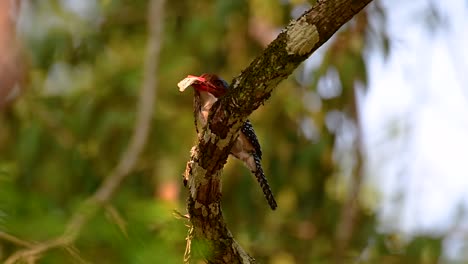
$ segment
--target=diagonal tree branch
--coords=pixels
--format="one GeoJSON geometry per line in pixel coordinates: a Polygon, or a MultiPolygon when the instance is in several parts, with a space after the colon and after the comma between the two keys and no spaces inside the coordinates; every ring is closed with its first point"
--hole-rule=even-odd
{"type": "Polygon", "coordinates": [[[122,182],[132,171],[146,143],[151,125],[151,120],[154,107],[157,82],[156,76],[159,54],[161,46],[161,40],[163,20],[163,13],[165,0],[153,0],[149,2],[148,16],[149,37],[144,68],[144,78],[137,105],[137,115],[135,124],[130,142],[113,171],[107,176],[105,180],[93,195],[81,205],[73,215],[68,223],[64,233],[58,237],[44,242],[33,245],[23,250],[18,251],[10,256],[4,264],[12,264],[21,260],[34,261],[47,251],[59,247],[65,247],[70,245],[76,240],[85,224],[109,201],[122,182]]]}
{"type": "Polygon", "coordinates": [[[318,48],[323,44],[343,25],[368,4],[372,0],[322,0],[296,20],[291,22],[281,34],[237,77],[232,82],[229,93],[221,99],[212,107],[208,124],[203,131],[198,143],[191,151],[191,159],[188,163],[185,177],[188,181],[190,193],[188,200],[188,210],[192,226],[190,230],[187,245],[187,252],[185,261],[189,262],[189,257],[196,253],[195,257],[203,257],[210,263],[254,263],[253,259],[238,245],[224,223],[220,205],[221,193],[221,187],[220,176],[225,163],[242,124],[252,112],[265,102],[270,96],[273,89],[318,48]],[[195,252],[191,251],[190,245],[194,246],[195,252]]]}
{"type": "Polygon", "coordinates": [[[0,232],[0,239],[1,239],[16,245],[19,246],[28,248],[34,246],[34,243],[28,242],[30,241],[25,241],[14,236],[5,232],[1,231],[0,232]]]}

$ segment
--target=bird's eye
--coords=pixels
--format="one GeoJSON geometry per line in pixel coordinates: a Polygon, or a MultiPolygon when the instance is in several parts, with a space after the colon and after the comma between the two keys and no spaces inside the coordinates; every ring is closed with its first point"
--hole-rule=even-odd
{"type": "Polygon", "coordinates": [[[221,87],[228,88],[229,85],[228,85],[226,81],[222,80],[216,80],[216,85],[221,87]]]}

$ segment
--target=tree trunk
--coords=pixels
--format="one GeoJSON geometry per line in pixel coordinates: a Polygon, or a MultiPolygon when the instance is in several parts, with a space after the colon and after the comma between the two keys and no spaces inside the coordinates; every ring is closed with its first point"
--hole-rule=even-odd
{"type": "Polygon", "coordinates": [[[208,124],[204,129],[197,146],[191,150],[191,159],[188,163],[184,177],[187,181],[189,190],[188,209],[192,226],[187,240],[186,263],[192,258],[202,257],[209,263],[255,263],[254,259],[247,254],[234,239],[224,222],[220,205],[221,195],[221,173],[235,139],[238,135],[240,127],[250,114],[269,98],[273,89],[317,49],[323,44],[344,24],[367,5],[372,0],[320,0],[317,4],[296,20],[291,22],[281,34],[237,77],[232,81],[229,93],[215,103],[211,110],[208,124]]]}

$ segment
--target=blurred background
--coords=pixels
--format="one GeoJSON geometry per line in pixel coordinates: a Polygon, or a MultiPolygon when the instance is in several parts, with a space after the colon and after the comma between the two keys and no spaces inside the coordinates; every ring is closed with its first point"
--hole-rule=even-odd
{"type": "MultiPolygon", "coordinates": [[[[222,206],[228,226],[240,244],[261,263],[468,263],[468,176],[466,159],[468,146],[468,50],[468,2],[461,0],[422,0],[406,1],[375,0],[279,85],[267,103],[252,114],[251,118],[264,152],[263,165],[279,205],[275,212],[270,210],[257,183],[239,161],[230,158],[224,170],[222,206]]],[[[73,213],[86,198],[93,194],[117,163],[128,144],[134,126],[139,92],[142,86],[148,36],[148,2],[131,0],[2,0],[0,6],[0,231],[26,241],[43,241],[61,234],[73,213]]],[[[184,214],[187,192],[181,182],[190,149],[196,141],[190,92],[180,94],[176,84],[187,75],[214,71],[229,81],[243,70],[289,22],[311,7],[315,1],[294,0],[202,1],[168,1],[163,11],[164,31],[159,40],[163,47],[158,61],[156,101],[148,140],[136,166],[111,200],[112,206],[101,211],[84,227],[75,244],[79,258],[59,249],[45,253],[39,263],[181,263],[185,252],[186,222],[173,216],[174,209],[184,214]]],[[[0,242],[0,261],[22,247],[3,236],[0,242]]]]}

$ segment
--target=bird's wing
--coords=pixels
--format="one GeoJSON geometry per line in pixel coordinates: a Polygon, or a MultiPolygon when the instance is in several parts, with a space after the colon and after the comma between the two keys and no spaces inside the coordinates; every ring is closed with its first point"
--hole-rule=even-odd
{"type": "Polygon", "coordinates": [[[242,126],[241,128],[241,132],[245,134],[252,146],[254,147],[255,151],[260,159],[262,158],[262,154],[260,144],[258,140],[252,125],[250,121],[248,120],[246,120],[242,126]]]}

